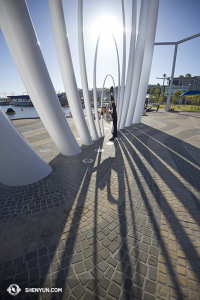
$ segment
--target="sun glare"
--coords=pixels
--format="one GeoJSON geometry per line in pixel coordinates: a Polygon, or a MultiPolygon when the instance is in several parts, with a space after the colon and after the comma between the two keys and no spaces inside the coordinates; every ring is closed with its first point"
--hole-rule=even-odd
{"type": "Polygon", "coordinates": [[[102,16],[102,17],[98,19],[94,25],[92,27],[92,31],[97,35],[101,34],[103,36],[109,36],[109,39],[110,37],[113,33],[115,37],[116,36],[122,32],[122,26],[119,26],[119,24],[116,20],[115,18],[108,16],[102,16]]]}

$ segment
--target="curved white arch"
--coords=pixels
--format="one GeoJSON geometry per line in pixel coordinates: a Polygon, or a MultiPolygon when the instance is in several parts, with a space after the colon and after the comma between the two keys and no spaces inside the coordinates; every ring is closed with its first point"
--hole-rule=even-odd
{"type": "MultiPolygon", "coordinates": [[[[112,78],[114,86],[114,90],[115,102],[116,105],[116,95],[115,82],[113,76],[110,74],[108,74],[105,78],[103,84],[101,96],[101,108],[102,106],[103,92],[106,80],[109,75],[111,78],[112,78]]],[[[104,133],[103,122],[102,114],[101,117],[101,129],[102,137],[104,137],[104,133]]]]}
{"type": "Polygon", "coordinates": [[[86,111],[87,111],[87,117],[92,136],[93,140],[99,140],[96,128],[94,122],[92,114],[92,112],[90,100],[88,88],[88,84],[86,68],[85,55],[84,47],[83,28],[83,0],[78,0],[78,37],[79,55],[80,65],[81,77],[83,93],[86,111]]]}
{"type": "Polygon", "coordinates": [[[125,86],[125,82],[126,64],[126,30],[125,17],[124,0],[121,0],[122,5],[122,9],[123,27],[123,52],[122,69],[121,85],[120,94],[120,100],[118,103],[117,112],[118,116],[118,120],[117,129],[119,129],[119,127],[121,119],[123,103],[124,99],[125,86]]]}
{"type": "MultiPolygon", "coordinates": [[[[96,127],[99,138],[100,138],[103,136],[101,131],[100,129],[98,111],[97,99],[96,84],[96,71],[97,59],[98,47],[101,34],[99,34],[99,37],[98,37],[96,46],[94,62],[93,75],[93,89],[94,107],[96,123],[96,127]]],[[[113,37],[116,49],[118,65],[118,97],[117,102],[119,102],[120,92],[120,66],[118,49],[115,37],[112,35],[113,37]]],[[[115,104],[116,102],[116,89],[115,91],[115,104]]],[[[105,77],[107,78],[107,77],[109,74],[105,77]]],[[[102,103],[101,101],[101,105],[102,107],[102,103]]],[[[111,75],[110,76],[113,78],[111,75]]],[[[113,80],[114,82],[114,79],[113,80]]]]}

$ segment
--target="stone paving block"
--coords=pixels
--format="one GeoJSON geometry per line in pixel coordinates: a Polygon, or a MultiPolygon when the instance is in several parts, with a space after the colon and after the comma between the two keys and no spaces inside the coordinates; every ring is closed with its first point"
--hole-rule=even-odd
{"type": "Polygon", "coordinates": [[[5,262],[4,263],[4,269],[7,269],[12,267],[12,260],[5,262]]]}
{"type": "MultiPolygon", "coordinates": [[[[72,264],[79,262],[83,260],[83,255],[80,253],[76,254],[73,255],[71,260],[72,264]]],[[[87,258],[86,256],[85,258],[87,258]]]]}
{"type": "Polygon", "coordinates": [[[48,275],[40,279],[40,286],[43,287],[47,287],[51,285],[51,280],[50,275],[48,275]]]}
{"type": "Polygon", "coordinates": [[[39,272],[38,268],[31,270],[30,273],[30,279],[29,277],[30,283],[37,281],[39,277],[39,272]]]}
{"type": "Polygon", "coordinates": [[[18,265],[17,268],[17,274],[24,272],[26,269],[26,264],[24,263],[25,264],[18,265]]]}
{"type": "Polygon", "coordinates": [[[49,265],[46,265],[42,267],[41,266],[40,271],[41,277],[46,276],[46,274],[50,273],[50,270],[49,265]]]}
{"type": "Polygon", "coordinates": [[[117,260],[111,257],[109,257],[107,261],[107,262],[113,266],[114,267],[116,267],[117,263],[118,263],[117,260]]]}
{"type": "Polygon", "coordinates": [[[152,231],[148,229],[145,228],[143,232],[143,234],[149,237],[151,237],[152,231]]]}
{"type": "Polygon", "coordinates": [[[88,230],[90,231],[86,231],[85,234],[86,238],[88,239],[92,238],[94,234],[92,230],[88,230]]]}
{"type": "Polygon", "coordinates": [[[105,290],[107,290],[108,287],[110,283],[110,280],[106,279],[108,278],[104,278],[100,281],[99,285],[105,290]]]}
{"type": "Polygon", "coordinates": [[[83,300],[93,300],[94,298],[94,297],[91,293],[87,292],[84,297],[83,300]]]}
{"type": "Polygon", "coordinates": [[[103,272],[105,272],[109,266],[109,264],[107,262],[103,261],[98,264],[98,268],[103,272]]]}
{"type": "Polygon", "coordinates": [[[37,251],[34,251],[25,255],[25,261],[31,260],[37,257],[37,251]]]}
{"type": "Polygon", "coordinates": [[[48,256],[44,256],[40,258],[39,259],[39,265],[41,266],[45,265],[49,263],[49,257],[48,256]]]}
{"type": "Polygon", "coordinates": [[[117,227],[118,226],[114,223],[111,223],[108,227],[109,230],[111,231],[117,227]]]}
{"type": "Polygon", "coordinates": [[[37,266],[37,259],[32,259],[34,260],[28,261],[28,268],[31,269],[38,267],[37,266]]]}
{"type": "Polygon", "coordinates": [[[14,262],[13,266],[17,266],[22,264],[23,262],[23,256],[21,256],[19,257],[15,259],[14,258],[14,262]]]}
{"type": "Polygon", "coordinates": [[[134,282],[138,285],[142,287],[144,282],[144,276],[143,278],[140,274],[136,273],[134,277],[133,283],[134,282]]]}
{"type": "Polygon", "coordinates": [[[114,231],[110,233],[107,237],[112,243],[118,236],[118,234],[114,231]]]}
{"type": "Polygon", "coordinates": [[[149,279],[154,280],[152,281],[156,281],[157,275],[157,269],[153,267],[150,266],[149,269],[149,279]]]}
{"type": "Polygon", "coordinates": [[[105,276],[109,278],[109,280],[112,276],[115,270],[113,267],[109,267],[105,274],[105,276]]]}
{"type": "Polygon", "coordinates": [[[79,274],[85,271],[84,266],[84,265],[82,262],[80,263],[75,264],[74,269],[75,267],[75,271],[78,275],[79,274]]]}
{"type": "Polygon", "coordinates": [[[103,289],[99,286],[98,286],[95,291],[95,293],[104,299],[105,299],[107,293],[106,293],[104,289],[103,289]]]}
{"type": "Polygon", "coordinates": [[[87,287],[92,291],[94,291],[95,287],[96,289],[97,283],[95,279],[91,279],[88,284],[87,287]]]}
{"type": "Polygon", "coordinates": [[[114,284],[111,284],[108,291],[109,295],[117,299],[118,299],[120,294],[120,290],[118,286],[114,284]]]}
{"type": "Polygon", "coordinates": [[[102,241],[103,246],[107,247],[112,243],[106,238],[104,238],[102,241]]]}
{"type": "Polygon", "coordinates": [[[85,272],[85,273],[80,274],[78,277],[82,285],[86,285],[91,278],[92,278],[90,273],[89,272],[85,272]]]}
{"type": "Polygon", "coordinates": [[[103,234],[106,236],[110,233],[110,229],[109,231],[108,227],[105,227],[103,230],[103,234]]]}
{"type": "Polygon", "coordinates": [[[99,225],[101,229],[105,229],[103,228],[108,227],[109,223],[106,221],[102,221],[104,222],[100,223],[100,225],[99,225]]]}
{"type": "Polygon", "coordinates": [[[144,287],[145,291],[147,291],[149,293],[154,295],[156,292],[156,284],[153,282],[147,279],[145,283],[145,289],[144,287]]]}
{"type": "Polygon", "coordinates": [[[113,253],[118,249],[120,245],[116,242],[114,242],[108,247],[111,252],[113,253]]]}
{"type": "Polygon", "coordinates": [[[75,298],[79,299],[83,296],[86,291],[85,290],[80,283],[73,291],[73,294],[77,297],[75,298]]]}
{"type": "Polygon", "coordinates": [[[83,261],[85,262],[84,263],[86,270],[92,269],[93,268],[93,264],[91,260],[92,259],[87,259],[83,261]]]}
{"type": "Polygon", "coordinates": [[[148,256],[146,253],[142,252],[140,254],[139,260],[145,263],[146,263],[148,256]]]}
{"type": "Polygon", "coordinates": [[[78,285],[79,283],[79,282],[78,278],[74,275],[73,275],[67,278],[67,284],[68,284],[70,289],[71,289],[78,285]]]}
{"type": "Polygon", "coordinates": [[[25,272],[15,276],[15,282],[19,284],[24,282],[27,281],[28,277],[28,272],[27,271],[25,272]]]}
{"type": "Polygon", "coordinates": [[[106,260],[110,254],[108,250],[107,249],[103,249],[100,253],[100,254],[104,260],[106,260]]]}
{"type": "Polygon", "coordinates": [[[72,267],[67,268],[65,269],[65,273],[66,277],[68,277],[74,274],[74,271],[72,267]]]}
{"type": "Polygon", "coordinates": [[[15,274],[15,268],[9,268],[11,269],[7,269],[3,271],[3,275],[2,275],[4,279],[9,277],[13,277],[15,274]]]}
{"type": "MultiPolygon", "coordinates": [[[[144,251],[144,252],[148,252],[149,247],[146,245],[142,243],[138,243],[137,245],[138,249],[144,251]]],[[[151,246],[150,245],[150,247],[151,247],[151,246]]],[[[149,253],[150,253],[150,252],[149,251],[149,253]]]]}
{"type": "Polygon", "coordinates": [[[129,265],[127,268],[126,273],[127,276],[131,278],[132,278],[135,273],[135,268],[134,270],[133,266],[129,265]]]}
{"type": "Polygon", "coordinates": [[[160,285],[158,287],[157,296],[161,298],[161,299],[168,300],[169,298],[169,289],[166,288],[160,285]]]}
{"type": "Polygon", "coordinates": [[[120,285],[122,284],[123,278],[123,273],[115,271],[114,276],[113,274],[112,280],[114,281],[120,285]]]}
{"type": "Polygon", "coordinates": [[[146,236],[143,236],[142,242],[148,245],[152,244],[151,243],[151,238],[146,236]]]}
{"type": "Polygon", "coordinates": [[[158,261],[157,257],[151,255],[150,254],[148,263],[153,266],[157,267],[158,261]]]}
{"type": "Polygon", "coordinates": [[[141,300],[142,298],[143,293],[142,289],[139,288],[135,286],[132,288],[132,294],[133,298],[135,298],[141,300]]]}
{"type": "Polygon", "coordinates": [[[93,274],[94,279],[98,281],[99,282],[104,276],[103,272],[102,272],[98,269],[97,268],[93,268],[93,270],[91,272],[92,276],[93,274]]]}
{"type": "Polygon", "coordinates": [[[140,262],[138,262],[137,266],[136,271],[144,276],[146,276],[147,268],[148,267],[144,264],[140,262]]]}

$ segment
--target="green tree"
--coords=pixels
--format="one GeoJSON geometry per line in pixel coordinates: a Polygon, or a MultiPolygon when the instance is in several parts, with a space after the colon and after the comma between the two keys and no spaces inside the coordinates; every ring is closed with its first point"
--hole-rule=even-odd
{"type": "Polygon", "coordinates": [[[179,75],[179,78],[184,78],[184,76],[183,75],[179,75]]]}
{"type": "Polygon", "coordinates": [[[179,90],[176,90],[172,97],[172,104],[174,107],[175,109],[175,106],[177,102],[177,101],[180,97],[181,93],[182,94],[181,90],[177,89],[179,90]]]}
{"type": "Polygon", "coordinates": [[[194,98],[194,100],[196,105],[198,105],[198,109],[199,111],[200,101],[200,94],[196,94],[198,95],[193,96],[192,102],[194,98]]]}
{"type": "Polygon", "coordinates": [[[161,91],[160,86],[158,83],[156,87],[155,87],[150,90],[150,98],[153,103],[158,103],[159,101],[161,91]]]}
{"type": "Polygon", "coordinates": [[[188,77],[192,77],[193,76],[189,73],[188,73],[184,76],[188,77]]]}
{"type": "Polygon", "coordinates": [[[164,92],[161,94],[160,95],[159,100],[159,104],[161,104],[165,102],[167,97],[166,97],[164,92]]]}

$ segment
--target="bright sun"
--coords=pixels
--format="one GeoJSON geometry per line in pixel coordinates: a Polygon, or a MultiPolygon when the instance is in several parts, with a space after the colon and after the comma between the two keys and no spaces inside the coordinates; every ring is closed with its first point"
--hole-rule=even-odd
{"type": "Polygon", "coordinates": [[[111,38],[112,34],[116,37],[121,33],[122,33],[122,26],[120,26],[118,22],[114,18],[105,15],[103,16],[97,20],[96,21],[92,27],[92,31],[95,36],[97,36],[100,34],[103,39],[108,41],[108,43],[111,39],[113,43],[113,39],[111,38]]]}

